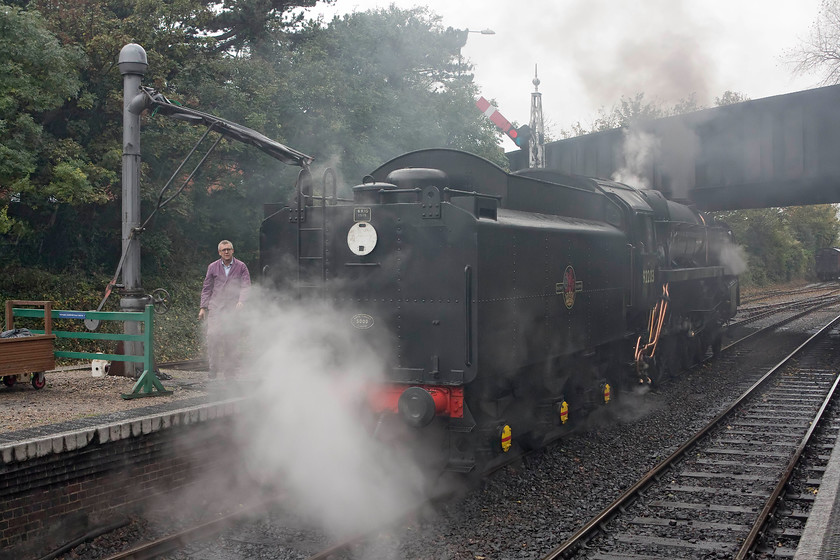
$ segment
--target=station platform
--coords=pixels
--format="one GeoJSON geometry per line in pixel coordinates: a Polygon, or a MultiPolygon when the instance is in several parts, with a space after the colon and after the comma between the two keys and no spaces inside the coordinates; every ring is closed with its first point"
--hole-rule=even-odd
{"type": "Polygon", "coordinates": [[[48,386],[37,391],[27,384],[18,384],[13,387],[0,387],[0,466],[53,452],[72,450],[85,445],[96,436],[99,442],[141,435],[170,427],[229,415],[235,412],[235,404],[242,399],[247,379],[233,379],[209,380],[205,370],[160,370],[164,386],[173,394],[125,400],[120,396],[131,391],[134,379],[122,377],[91,377],[90,368],[64,368],[46,373],[48,386]]]}
{"type": "Polygon", "coordinates": [[[840,560],[840,446],[835,446],[831,454],[816,497],[801,538],[800,542],[793,560],[840,560]]]}
{"type": "Polygon", "coordinates": [[[209,379],[206,371],[161,370],[160,379],[166,391],[150,397],[123,399],[122,395],[131,394],[135,381],[127,377],[93,375],[90,367],[46,372],[46,386],[40,390],[22,381],[10,387],[0,385],[0,504],[0,558],[41,558],[92,532],[172,499],[197,496],[223,511],[229,493],[243,469],[242,454],[236,452],[235,423],[248,406],[253,380],[246,377],[209,379]],[[225,489],[217,496],[207,488],[225,489]]]}

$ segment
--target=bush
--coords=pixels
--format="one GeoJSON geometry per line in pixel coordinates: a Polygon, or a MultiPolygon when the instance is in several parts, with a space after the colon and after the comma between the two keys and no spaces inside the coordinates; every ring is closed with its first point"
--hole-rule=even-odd
{"type": "MultiPolygon", "coordinates": [[[[52,301],[54,309],[71,310],[94,310],[98,307],[110,278],[78,271],[59,275],[35,268],[9,264],[0,279],[0,299],[5,304],[6,300],[52,301]]],[[[159,278],[151,276],[144,280],[144,287],[148,292],[157,287],[164,287],[171,295],[171,307],[167,314],[155,314],[155,359],[159,362],[192,359],[201,355],[201,340],[197,318],[199,297],[203,276],[192,271],[179,277],[159,278]]],[[[114,353],[116,348],[115,341],[59,339],[56,347],[61,350],[74,351],[114,353]]],[[[53,328],[58,331],[85,331],[85,326],[78,320],[55,320],[53,328]]],[[[122,332],[122,325],[116,321],[103,321],[98,332],[122,332]]],[[[15,321],[16,325],[36,329],[43,329],[43,322],[39,320],[20,318],[15,321]]],[[[102,311],[119,311],[119,294],[114,290],[102,311]]]]}

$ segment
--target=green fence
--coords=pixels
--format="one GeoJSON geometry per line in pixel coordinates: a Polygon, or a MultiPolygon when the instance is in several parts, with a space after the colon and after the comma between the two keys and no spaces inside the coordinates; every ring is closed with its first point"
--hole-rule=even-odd
{"type": "MultiPolygon", "coordinates": [[[[115,361],[142,362],[145,369],[134,385],[131,393],[120,395],[125,399],[171,394],[156,377],[154,369],[153,335],[154,307],[148,304],[143,312],[116,312],[51,310],[51,319],[69,319],[93,321],[132,321],[144,323],[143,334],[126,334],[86,332],[51,331],[58,338],[94,340],[138,341],[143,343],[144,351],[143,356],[66,351],[54,351],[55,357],[86,359],[98,359],[115,361]]],[[[12,316],[45,319],[45,311],[42,309],[12,308],[12,316]]],[[[45,334],[43,330],[28,329],[35,334],[45,334]]]]}

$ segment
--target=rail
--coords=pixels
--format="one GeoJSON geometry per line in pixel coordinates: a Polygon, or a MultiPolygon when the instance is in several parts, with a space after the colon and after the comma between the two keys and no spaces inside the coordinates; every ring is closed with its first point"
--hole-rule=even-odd
{"type": "MultiPolygon", "coordinates": [[[[590,520],[559,546],[540,559],[543,560],[557,560],[571,557],[598,532],[603,532],[605,525],[621,512],[669,469],[705,438],[726,419],[740,409],[747,400],[757,394],[758,390],[766,386],[783,367],[815,341],[823,337],[840,322],[839,314],[822,328],[771,368],[736,400],[669,456],[651,469],[638,481],[603,510],[590,520]]],[[[750,532],[733,558],[742,559],[746,557],[759,534],[793,469],[795,464],[813,430],[813,425],[817,423],[826,406],[824,403],[810,424],[810,428],[800,444],[792,461],[786,468],[784,474],[751,527],[750,532]]],[[[829,392],[833,393],[837,385],[836,381],[829,392]]]]}
{"type": "MultiPolygon", "coordinates": [[[[6,304],[6,319],[7,329],[14,329],[14,317],[44,319],[46,325],[57,338],[92,340],[143,341],[144,355],[112,354],[54,350],[55,357],[82,359],[102,359],[116,361],[141,362],[144,364],[144,371],[137,380],[131,392],[120,396],[125,399],[167,395],[173,393],[164,387],[155,374],[154,367],[153,340],[154,308],[148,304],[143,312],[111,312],[89,311],[53,310],[48,314],[42,309],[13,307],[17,305],[40,305],[44,303],[20,300],[8,300],[6,304]],[[114,321],[128,321],[143,322],[145,331],[141,334],[131,334],[57,331],[52,329],[52,324],[55,319],[114,321]]],[[[33,334],[44,334],[45,330],[29,329],[33,334]]]]}

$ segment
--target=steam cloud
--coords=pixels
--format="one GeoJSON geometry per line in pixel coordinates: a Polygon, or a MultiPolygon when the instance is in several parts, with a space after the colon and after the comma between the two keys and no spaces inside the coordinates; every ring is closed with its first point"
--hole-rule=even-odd
{"type": "Polygon", "coordinates": [[[227,327],[231,335],[242,336],[247,342],[243,352],[244,368],[256,390],[238,423],[239,440],[243,445],[249,474],[263,484],[283,489],[310,518],[320,521],[328,534],[345,535],[373,528],[396,518],[419,499],[423,482],[420,470],[386,444],[375,439],[362,413],[366,386],[383,379],[386,360],[381,351],[339,326],[350,323],[347,315],[325,305],[293,303],[274,304],[255,286],[250,300],[261,304],[237,313],[227,327]]]}
{"type": "Polygon", "coordinates": [[[743,246],[738,245],[728,242],[721,245],[718,253],[718,257],[725,270],[726,274],[740,275],[747,271],[748,263],[746,252],[743,246]]]}
{"type": "Polygon", "coordinates": [[[639,129],[630,128],[623,131],[624,137],[623,147],[624,165],[612,175],[612,180],[640,188],[650,189],[651,185],[649,179],[654,161],[658,158],[662,142],[654,135],[639,129]]]}
{"type": "Polygon", "coordinates": [[[550,9],[562,12],[557,17],[545,18],[545,25],[533,30],[532,41],[553,46],[566,63],[572,64],[569,79],[581,85],[579,93],[601,105],[611,105],[622,97],[644,92],[647,98],[660,100],[666,104],[672,104],[694,93],[701,104],[709,104],[718,78],[718,70],[713,61],[715,55],[711,48],[718,25],[713,16],[687,0],[654,0],[641,4],[618,3],[607,0],[592,0],[585,2],[571,1],[550,9]]]}

